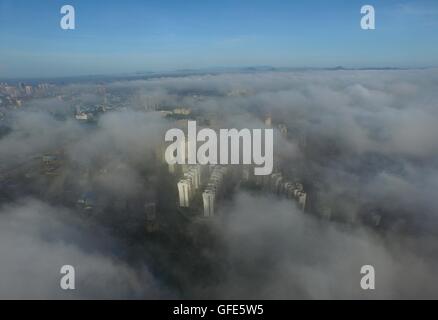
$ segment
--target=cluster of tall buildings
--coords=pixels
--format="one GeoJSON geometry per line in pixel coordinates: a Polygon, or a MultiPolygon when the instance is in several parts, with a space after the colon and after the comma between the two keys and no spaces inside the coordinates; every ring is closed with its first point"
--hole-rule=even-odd
{"type": "Polygon", "coordinates": [[[196,190],[198,190],[201,185],[202,165],[189,165],[184,168],[183,178],[177,183],[179,195],[179,203],[180,207],[190,207],[191,201],[195,194],[196,190]]]}
{"type": "Polygon", "coordinates": [[[34,94],[35,93],[42,93],[49,89],[50,85],[46,83],[42,83],[35,86],[25,84],[21,82],[16,86],[10,85],[6,83],[0,83],[0,92],[13,98],[16,98],[22,96],[30,96],[34,94]]]}
{"type": "Polygon", "coordinates": [[[18,96],[18,90],[16,87],[7,85],[6,83],[1,83],[0,86],[0,92],[4,94],[13,98],[19,97],[18,96]]]}
{"type": "Polygon", "coordinates": [[[49,91],[50,85],[46,83],[42,83],[34,86],[25,84],[21,82],[16,85],[12,85],[7,83],[0,83],[0,107],[22,107],[22,101],[30,98],[34,96],[43,97],[41,96],[46,96],[49,91]]]}
{"type": "Polygon", "coordinates": [[[270,175],[262,176],[251,176],[252,169],[249,167],[245,167],[243,171],[243,179],[247,181],[254,179],[256,184],[273,193],[278,195],[282,195],[289,199],[293,199],[296,200],[300,208],[304,211],[306,207],[307,198],[307,194],[304,190],[302,183],[298,182],[293,182],[289,181],[283,177],[281,173],[277,172],[270,175]]]}
{"type": "MultiPolygon", "coordinates": [[[[204,217],[210,217],[214,216],[219,202],[225,193],[227,186],[236,185],[240,182],[246,181],[253,185],[260,187],[265,191],[273,193],[294,200],[303,211],[306,210],[307,196],[302,183],[289,181],[278,171],[269,175],[261,176],[255,176],[253,165],[248,165],[242,166],[234,170],[230,166],[222,165],[185,165],[169,164],[169,173],[180,175],[182,170],[182,178],[177,182],[178,192],[178,203],[180,208],[191,208],[196,210],[202,211],[204,217]],[[230,170],[240,174],[236,175],[227,175],[230,170]]],[[[283,137],[287,139],[288,133],[288,127],[284,124],[278,124],[278,131],[283,137]]],[[[186,164],[189,151],[193,147],[187,139],[184,146],[185,150],[186,164]]],[[[272,128],[273,126],[271,115],[269,113],[264,120],[266,126],[272,128]]],[[[157,151],[161,154],[164,154],[164,147],[157,151]]]]}
{"type": "Polygon", "coordinates": [[[227,172],[227,167],[215,165],[210,167],[212,168],[209,181],[202,195],[203,200],[204,216],[209,217],[214,216],[216,204],[217,199],[223,191],[223,183],[224,177],[227,172]]]}
{"type": "Polygon", "coordinates": [[[283,194],[288,198],[291,199],[295,199],[298,203],[299,207],[304,211],[306,208],[307,197],[307,193],[305,192],[302,184],[298,182],[293,183],[291,182],[285,182],[278,191],[283,194]]]}
{"type": "Polygon", "coordinates": [[[222,196],[225,176],[228,170],[226,166],[216,165],[210,165],[206,166],[198,165],[185,165],[183,168],[183,177],[177,182],[179,199],[179,206],[185,208],[193,207],[193,199],[196,193],[200,192],[201,187],[205,186],[203,193],[202,191],[203,216],[208,217],[214,216],[218,198],[222,196]],[[208,180],[205,178],[209,176],[208,180]]]}

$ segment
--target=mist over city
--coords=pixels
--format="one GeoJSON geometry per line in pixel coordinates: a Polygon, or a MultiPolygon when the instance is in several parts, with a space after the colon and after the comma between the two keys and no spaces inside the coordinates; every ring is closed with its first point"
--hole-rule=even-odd
{"type": "MultiPolygon", "coordinates": [[[[373,264],[378,271],[379,287],[374,294],[381,298],[433,297],[436,293],[437,201],[434,195],[437,185],[436,109],[438,76],[436,70],[360,70],[256,71],[187,75],[81,84],[51,84],[21,98],[2,98],[1,175],[1,257],[2,297],[31,298],[243,298],[369,298],[357,285],[357,274],[362,264],[373,264]],[[205,217],[202,206],[202,182],[188,207],[180,206],[177,184],[189,166],[167,164],[163,159],[165,130],[172,127],[184,127],[189,118],[214,128],[273,127],[275,132],[274,174],[266,177],[249,176],[244,167],[231,165],[213,216],[205,217]],[[77,266],[80,290],[60,294],[55,274],[46,270],[67,263],[77,266]],[[300,184],[307,196],[305,204],[288,196],[279,184],[287,181],[300,184]]],[[[204,168],[202,180],[208,179],[208,168],[204,168]]]]}

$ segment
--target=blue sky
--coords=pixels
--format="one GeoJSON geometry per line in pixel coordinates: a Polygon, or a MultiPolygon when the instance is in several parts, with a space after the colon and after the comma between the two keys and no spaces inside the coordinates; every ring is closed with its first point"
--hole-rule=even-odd
{"type": "Polygon", "coordinates": [[[0,78],[42,77],[96,74],[128,73],[139,71],[153,71],[224,66],[230,67],[256,65],[265,65],[295,67],[327,67],[341,65],[349,67],[391,66],[406,67],[438,66],[438,0],[397,1],[317,0],[298,1],[263,0],[214,0],[163,0],[159,1],[137,0],[114,1],[104,0],[0,0],[0,78]],[[376,10],[376,31],[365,31],[360,28],[360,7],[365,4],[372,4],[376,10]],[[72,4],[76,11],[76,30],[63,30],[58,26],[61,18],[60,9],[63,4],[72,4]]]}

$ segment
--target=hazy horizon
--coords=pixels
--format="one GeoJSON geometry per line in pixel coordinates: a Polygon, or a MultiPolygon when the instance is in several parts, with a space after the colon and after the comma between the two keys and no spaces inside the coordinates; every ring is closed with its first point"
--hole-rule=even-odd
{"type": "Polygon", "coordinates": [[[237,67],[244,65],[269,65],[275,67],[309,67],[322,68],[341,65],[345,67],[391,67],[410,68],[438,66],[438,47],[436,39],[438,32],[438,2],[429,0],[413,1],[390,0],[373,4],[376,11],[376,30],[363,31],[360,27],[362,1],[357,0],[345,2],[338,0],[328,2],[319,0],[300,2],[280,1],[253,1],[249,4],[232,1],[209,2],[195,0],[182,3],[178,1],[107,1],[103,3],[91,1],[75,0],[67,2],[75,8],[76,30],[64,30],[60,28],[60,8],[66,3],[62,1],[29,2],[24,0],[0,0],[0,78],[22,78],[79,76],[83,75],[133,73],[144,70],[153,71],[208,68],[216,66],[237,67]]]}

